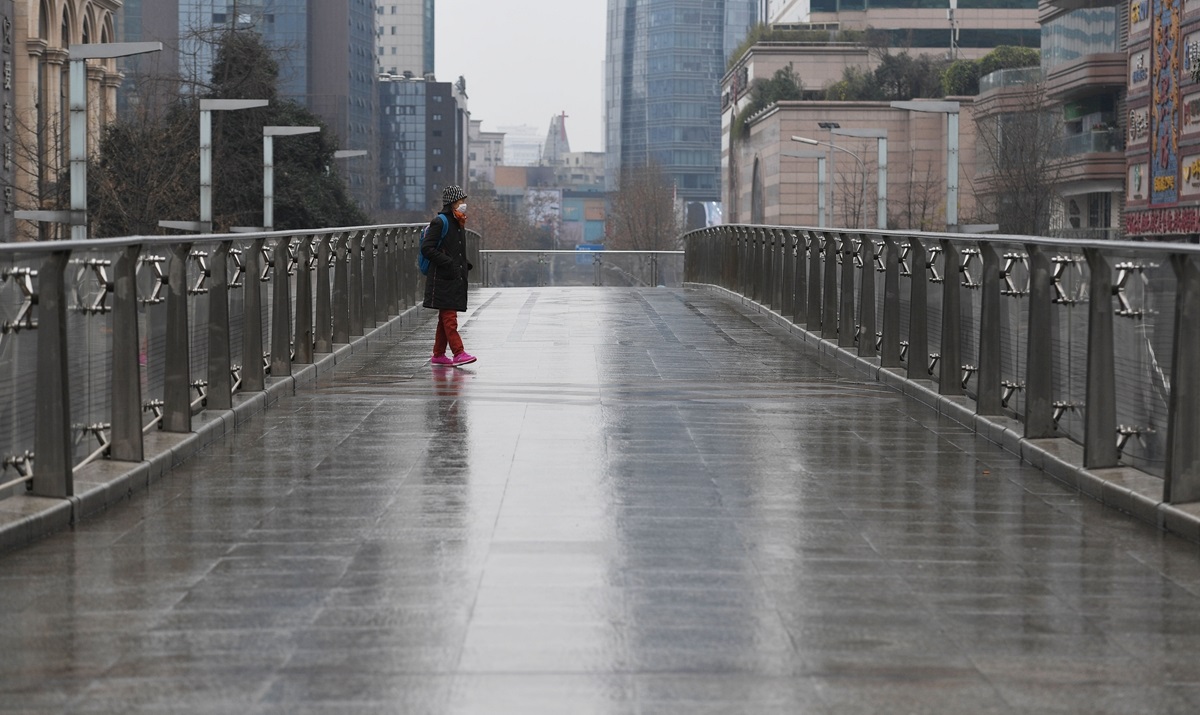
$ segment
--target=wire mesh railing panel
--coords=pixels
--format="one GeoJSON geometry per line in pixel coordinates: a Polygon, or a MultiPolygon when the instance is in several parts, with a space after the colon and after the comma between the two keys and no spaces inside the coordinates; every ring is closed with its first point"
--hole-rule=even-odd
{"type": "Polygon", "coordinates": [[[36,369],[38,357],[38,338],[36,329],[34,305],[36,297],[39,262],[35,259],[18,257],[0,257],[0,437],[4,440],[0,455],[0,484],[16,478],[26,466],[27,455],[34,453],[34,429],[37,398],[36,369]]]}

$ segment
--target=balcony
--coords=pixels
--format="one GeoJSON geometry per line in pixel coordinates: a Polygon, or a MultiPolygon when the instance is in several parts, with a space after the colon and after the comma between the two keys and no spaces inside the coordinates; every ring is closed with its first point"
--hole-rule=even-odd
{"type": "Polygon", "coordinates": [[[1023,68],[998,70],[982,77],[979,81],[979,94],[982,95],[988,92],[1004,88],[1029,86],[1035,84],[1041,80],[1042,74],[1040,66],[1023,68]]]}
{"type": "Polygon", "coordinates": [[[1063,137],[1058,147],[1057,157],[1062,158],[1072,157],[1085,154],[1119,152],[1124,153],[1124,141],[1123,134],[1117,129],[1105,129],[1103,130],[1093,130],[1063,137]]]}
{"type": "Polygon", "coordinates": [[[1124,52],[1105,52],[1088,55],[1072,62],[1057,65],[1046,73],[1046,91],[1048,96],[1061,100],[1094,93],[1100,88],[1123,88],[1127,82],[1128,57],[1124,52]]]}
{"type": "Polygon", "coordinates": [[[1110,188],[1124,182],[1126,167],[1123,134],[1117,129],[1107,129],[1089,131],[1063,137],[1060,141],[1055,154],[1059,183],[1066,186],[1083,183],[1110,188]]]}

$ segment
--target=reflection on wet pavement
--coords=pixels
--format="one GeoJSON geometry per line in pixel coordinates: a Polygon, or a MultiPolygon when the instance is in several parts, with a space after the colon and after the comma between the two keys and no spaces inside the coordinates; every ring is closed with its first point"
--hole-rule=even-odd
{"type": "Polygon", "coordinates": [[[962,428],[880,386],[820,366],[766,318],[693,290],[489,289],[473,294],[463,336],[480,362],[465,368],[430,367],[431,323],[344,363],[312,390],[283,401],[118,509],[23,550],[0,555],[0,712],[375,713],[1196,713],[1200,708],[1200,563],[1196,549],[1071,492],[962,428]]]}

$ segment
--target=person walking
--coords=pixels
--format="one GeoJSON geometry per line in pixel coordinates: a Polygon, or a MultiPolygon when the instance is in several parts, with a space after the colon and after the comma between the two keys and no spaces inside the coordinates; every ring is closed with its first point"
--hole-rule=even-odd
{"type": "Polygon", "coordinates": [[[457,366],[473,363],[478,359],[466,352],[458,328],[457,313],[467,310],[468,273],[473,267],[466,255],[467,196],[461,187],[452,184],[442,190],[443,208],[431,223],[420,246],[421,253],[431,263],[426,278],[423,307],[438,310],[437,326],[431,364],[457,366]],[[453,356],[446,356],[447,347],[451,350],[453,356]]]}

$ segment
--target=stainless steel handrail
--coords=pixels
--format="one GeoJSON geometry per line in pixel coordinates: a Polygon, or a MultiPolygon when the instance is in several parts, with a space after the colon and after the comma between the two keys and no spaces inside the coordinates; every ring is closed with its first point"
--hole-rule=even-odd
{"type": "MultiPolygon", "coordinates": [[[[0,435],[0,455],[37,454],[27,476],[5,483],[5,488],[31,482],[33,495],[72,497],[75,472],[101,457],[122,461],[143,460],[143,433],[156,428],[189,433],[196,410],[207,400],[207,409],[229,409],[232,394],[265,390],[264,372],[275,378],[291,375],[292,365],[313,362],[312,352],[330,352],[335,342],[346,342],[418,303],[417,241],[423,224],[390,224],[297,231],[129,237],[80,241],[0,243],[1,296],[20,302],[19,325],[6,326],[0,344],[38,357],[13,364],[8,392],[16,395],[17,383],[29,400],[7,414],[12,431],[0,435]],[[162,390],[161,413],[143,425],[142,383],[148,370],[140,360],[149,360],[162,390]],[[78,456],[75,422],[105,424],[99,449],[78,456]],[[235,322],[243,332],[243,367],[231,380],[229,338],[235,322]],[[76,365],[94,364],[98,370],[76,385],[68,379],[76,365]],[[205,307],[206,323],[191,327],[187,319],[195,303],[205,307]],[[192,375],[193,352],[207,357],[208,375],[192,375]],[[156,347],[152,356],[138,338],[148,328],[155,330],[156,347]],[[88,412],[109,411],[71,419],[78,403],[88,412]],[[233,300],[233,290],[241,290],[242,300],[233,300]]],[[[468,250],[478,255],[482,237],[468,230],[468,250]]]]}
{"type": "Polygon", "coordinates": [[[966,398],[975,415],[1018,418],[1025,438],[1069,437],[1083,446],[1083,469],[1098,469],[1129,465],[1162,476],[1164,503],[1200,502],[1200,363],[1200,245],[1179,242],[1045,238],[1036,236],[835,229],[795,226],[729,225],[697,230],[684,235],[686,282],[719,286],[759,302],[822,337],[913,380],[933,380],[940,395],[966,398]]]}

